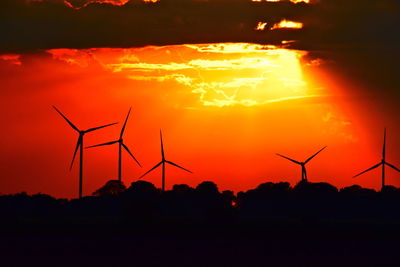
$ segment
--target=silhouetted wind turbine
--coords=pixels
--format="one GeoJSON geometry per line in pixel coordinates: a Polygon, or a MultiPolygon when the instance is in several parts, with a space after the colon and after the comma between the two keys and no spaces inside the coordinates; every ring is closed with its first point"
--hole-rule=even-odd
{"type": "Polygon", "coordinates": [[[385,165],[387,165],[397,171],[400,172],[400,169],[399,169],[393,165],[387,162],[386,161],[386,127],[384,130],[384,136],[382,153],[382,157],[381,162],[362,172],[352,177],[354,178],[360,175],[376,168],[380,166],[382,166],[382,189],[385,185],[385,165]]]}
{"type": "Polygon", "coordinates": [[[129,149],[124,143],[123,138],[123,136],[126,126],[129,116],[130,116],[131,108],[130,108],[126,118],[123,126],[121,130],[120,135],[118,140],[100,144],[87,147],[85,148],[90,148],[102,146],[110,145],[118,143],[119,144],[118,161],[118,179],[121,183],[122,181],[122,149],[125,149],[128,153],[136,162],[140,167],[142,167],[138,160],[137,160],[129,149]]]}
{"type": "Polygon", "coordinates": [[[190,173],[192,173],[191,171],[180,166],[172,162],[165,159],[162,134],[161,129],[160,132],[161,150],[161,157],[162,157],[161,161],[148,171],[138,178],[140,179],[155,169],[161,165],[162,165],[162,191],[165,191],[165,165],[168,164],[172,165],[186,171],[190,173]]]}
{"type": "Polygon", "coordinates": [[[53,107],[67,122],[73,129],[79,133],[78,141],[77,142],[70,167],[70,171],[72,169],[73,165],[78,149],[80,150],[80,159],[79,180],[79,198],[82,198],[82,194],[83,174],[83,153],[84,135],[87,133],[91,132],[113,125],[117,124],[118,123],[113,123],[97,127],[92,128],[85,130],[80,130],[63,114],[54,106],[53,107]]]}
{"type": "Polygon", "coordinates": [[[277,153],[277,155],[286,159],[301,166],[302,172],[302,176],[301,180],[304,181],[308,180],[307,179],[307,174],[305,165],[318,154],[323,150],[327,147],[326,146],[324,147],[310,157],[305,161],[304,162],[300,162],[290,158],[277,153]]]}

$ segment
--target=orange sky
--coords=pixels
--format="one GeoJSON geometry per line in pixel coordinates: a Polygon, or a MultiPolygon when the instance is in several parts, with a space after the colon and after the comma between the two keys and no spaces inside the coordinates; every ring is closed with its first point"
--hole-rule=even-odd
{"type": "MultiPolygon", "coordinates": [[[[324,146],[329,147],[307,165],[309,181],[325,181],[340,187],[358,183],[366,187],[380,188],[379,170],[353,180],[353,175],[377,163],[380,157],[383,127],[388,126],[388,161],[396,165],[400,155],[395,149],[399,144],[394,121],[390,118],[381,121],[385,114],[381,111],[373,109],[373,100],[365,96],[352,80],[326,68],[323,60],[306,61],[306,53],[269,46],[241,43],[227,44],[184,45],[122,49],[91,49],[83,50],[59,49],[33,54],[0,56],[0,81],[3,86],[1,112],[3,126],[2,143],[0,192],[5,193],[24,191],[32,193],[41,192],[63,197],[75,197],[77,193],[78,165],[69,173],[68,169],[77,135],[50,106],[55,105],[79,127],[83,129],[117,121],[122,123],[129,107],[134,108],[127,126],[125,140],[142,165],[142,169],[124,153],[123,180],[128,185],[160,160],[158,130],[163,128],[166,158],[195,172],[190,174],[171,167],[167,168],[167,189],[178,182],[194,186],[204,180],[213,180],[223,189],[246,190],[266,181],[288,181],[293,184],[300,179],[300,167],[274,155],[280,153],[302,161],[324,146]]],[[[84,194],[88,195],[107,181],[117,177],[117,146],[86,150],[84,194]]],[[[86,145],[115,140],[122,125],[118,125],[87,135],[86,145]]],[[[160,187],[160,172],[156,171],[144,178],[160,187]]],[[[389,170],[387,180],[389,184],[400,185],[399,175],[389,170]]]]}

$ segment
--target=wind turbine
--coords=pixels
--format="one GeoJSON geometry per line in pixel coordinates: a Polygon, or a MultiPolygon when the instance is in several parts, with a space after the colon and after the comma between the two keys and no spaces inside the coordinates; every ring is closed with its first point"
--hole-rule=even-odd
{"type": "Polygon", "coordinates": [[[400,169],[399,169],[393,165],[387,162],[386,161],[386,127],[384,130],[384,137],[382,153],[382,157],[381,162],[362,172],[352,177],[354,178],[360,175],[376,168],[380,166],[382,166],[382,190],[385,185],[385,165],[386,165],[399,172],[400,172],[400,169]]]}
{"type": "Polygon", "coordinates": [[[128,153],[136,162],[140,167],[142,167],[138,160],[137,160],[129,149],[125,144],[123,138],[123,136],[126,126],[129,116],[130,116],[131,108],[130,108],[126,118],[123,126],[121,130],[120,135],[118,140],[100,144],[87,147],[85,148],[90,148],[110,145],[118,143],[119,147],[118,154],[118,178],[119,182],[122,182],[122,149],[125,149],[128,153]]]}
{"type": "Polygon", "coordinates": [[[162,165],[162,191],[165,191],[165,165],[168,164],[169,164],[181,169],[190,173],[192,173],[191,171],[180,166],[170,161],[166,160],[164,152],[163,140],[162,135],[161,129],[160,132],[161,150],[161,157],[162,157],[161,161],[148,171],[138,178],[140,179],[155,169],[161,165],[162,165]]]}
{"type": "Polygon", "coordinates": [[[307,181],[307,176],[306,167],[305,165],[318,154],[327,147],[325,146],[306,160],[303,162],[297,161],[288,157],[282,155],[277,153],[276,155],[277,155],[286,159],[301,166],[302,173],[302,177],[301,180],[303,181],[307,181]]]}
{"type": "Polygon", "coordinates": [[[65,115],[54,106],[53,107],[67,122],[73,129],[79,133],[78,141],[77,142],[70,167],[70,171],[72,169],[75,158],[78,150],[80,150],[80,157],[79,178],[79,198],[82,198],[82,194],[83,174],[83,150],[84,138],[85,134],[91,132],[113,125],[117,124],[118,123],[113,123],[97,127],[92,128],[85,130],[81,130],[76,127],[65,115]]]}

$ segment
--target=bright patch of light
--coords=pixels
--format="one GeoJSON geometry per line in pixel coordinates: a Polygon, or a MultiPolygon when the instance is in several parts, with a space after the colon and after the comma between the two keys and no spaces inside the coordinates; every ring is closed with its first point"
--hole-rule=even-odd
{"type": "MultiPolygon", "coordinates": [[[[69,7],[76,9],[81,9],[79,8],[85,7],[89,5],[94,3],[98,3],[109,4],[117,6],[122,6],[129,2],[131,0],[95,0],[87,1],[83,6],[79,7],[74,6],[70,1],[66,0],[64,0],[64,4],[68,6],[69,7]]],[[[42,0],[38,0],[40,1],[42,0]]]]}
{"type": "Polygon", "coordinates": [[[274,24],[271,30],[280,29],[301,29],[303,27],[303,23],[299,22],[291,21],[284,19],[278,23],[274,24]]]}
{"type": "MultiPolygon", "coordinates": [[[[308,4],[312,1],[310,0],[288,0],[291,2],[297,4],[295,3],[300,3],[302,2],[308,4]]],[[[252,0],[252,2],[280,2],[283,0],[252,0]]]]}
{"type": "Polygon", "coordinates": [[[93,60],[107,70],[125,77],[130,80],[145,83],[165,83],[165,90],[171,90],[171,86],[198,98],[198,105],[220,107],[236,105],[251,106],[312,98],[321,96],[320,91],[310,88],[303,77],[299,59],[306,53],[277,47],[246,43],[219,43],[217,44],[193,44],[157,47],[151,46],[141,48],[119,49],[93,49],[81,50],[65,49],[47,50],[55,58],[80,67],[88,66],[93,60]],[[156,52],[158,57],[153,57],[156,52]]]}
{"type": "Polygon", "coordinates": [[[2,54],[4,55],[0,55],[0,60],[2,60],[10,62],[15,65],[21,65],[20,57],[21,57],[20,55],[16,54],[2,54]]]}
{"type": "Polygon", "coordinates": [[[265,45],[246,43],[217,43],[213,44],[198,44],[194,45],[188,44],[184,45],[184,46],[203,53],[229,54],[258,53],[264,54],[265,53],[269,53],[273,52],[276,48],[276,46],[270,45],[265,45]]]}
{"type": "Polygon", "coordinates": [[[266,22],[258,22],[257,27],[256,25],[255,30],[261,31],[264,30],[267,24],[266,22]]]}

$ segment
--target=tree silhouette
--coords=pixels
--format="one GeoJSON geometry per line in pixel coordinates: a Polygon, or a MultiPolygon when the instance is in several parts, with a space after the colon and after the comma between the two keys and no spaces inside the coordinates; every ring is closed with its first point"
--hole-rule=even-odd
{"type": "Polygon", "coordinates": [[[117,195],[125,191],[126,190],[126,186],[124,185],[122,181],[116,180],[108,180],[105,185],[100,188],[93,193],[94,196],[100,196],[117,195]]]}

